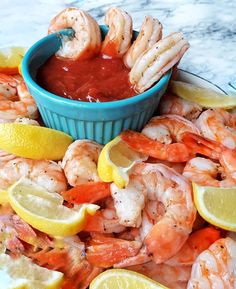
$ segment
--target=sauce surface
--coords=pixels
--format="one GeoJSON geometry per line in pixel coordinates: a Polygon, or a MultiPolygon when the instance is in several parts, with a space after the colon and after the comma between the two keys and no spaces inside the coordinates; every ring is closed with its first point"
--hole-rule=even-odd
{"type": "Polygon", "coordinates": [[[37,83],[46,90],[60,96],[71,99],[92,102],[104,102],[118,100],[128,98],[137,95],[129,81],[128,75],[129,71],[125,66],[122,59],[118,58],[114,59],[105,59],[99,56],[92,59],[75,61],[66,59],[57,58],[56,56],[52,56],[39,70],[37,76],[37,83]]]}

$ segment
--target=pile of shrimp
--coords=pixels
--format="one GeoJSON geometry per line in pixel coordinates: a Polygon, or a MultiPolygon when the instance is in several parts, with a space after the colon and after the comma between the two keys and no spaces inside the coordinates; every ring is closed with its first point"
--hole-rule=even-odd
{"type": "MultiPolygon", "coordinates": [[[[22,255],[29,257],[38,265],[64,273],[63,289],[85,289],[98,274],[109,268],[124,268],[141,273],[157,281],[171,289],[197,289],[236,288],[236,237],[231,233],[211,225],[201,218],[194,206],[191,181],[200,185],[218,187],[236,187],[236,116],[231,112],[220,109],[204,109],[198,105],[179,98],[167,92],[162,98],[159,108],[159,115],[152,118],[141,132],[125,131],[120,134],[121,138],[132,150],[146,154],[146,160],[138,163],[129,171],[129,184],[124,188],[119,188],[113,183],[102,182],[97,171],[97,162],[103,146],[90,140],[76,140],[68,148],[62,160],[58,163],[47,160],[32,160],[19,157],[0,151],[0,190],[4,190],[21,177],[26,177],[53,193],[57,192],[63,196],[65,205],[71,207],[86,203],[98,204],[100,208],[94,216],[88,216],[86,225],[79,234],[59,240],[36,230],[17,216],[7,203],[0,206],[0,251],[15,257],[22,255]]],[[[26,125],[33,120],[20,119],[26,125]]]]}
{"type": "MultiPolygon", "coordinates": [[[[141,132],[125,131],[121,133],[121,139],[132,149],[145,155],[147,160],[135,164],[129,172],[129,184],[124,188],[119,188],[113,183],[102,182],[97,171],[97,162],[103,146],[90,140],[76,140],[69,147],[61,161],[25,159],[0,150],[0,193],[22,177],[28,178],[52,193],[58,193],[63,196],[65,205],[71,207],[86,203],[98,204],[100,208],[94,216],[88,216],[86,225],[79,234],[59,240],[33,228],[18,216],[6,201],[0,205],[0,252],[8,254],[16,258],[22,255],[29,257],[38,265],[64,273],[63,289],[85,289],[98,274],[109,268],[124,268],[141,273],[157,281],[171,289],[197,289],[236,288],[236,240],[233,234],[209,224],[199,216],[193,201],[192,181],[200,185],[218,187],[236,187],[236,116],[232,112],[220,109],[204,109],[199,105],[179,98],[168,92],[163,97],[158,109],[158,115],[150,120],[141,132]]],[[[146,17],[136,41],[131,46],[132,30],[132,19],[127,13],[117,8],[108,9],[105,20],[110,30],[102,44],[98,26],[91,16],[78,9],[73,8],[65,10],[53,19],[49,29],[50,33],[63,28],[72,27],[75,31],[75,38],[63,40],[63,46],[58,52],[58,56],[76,59],[83,57],[90,57],[101,51],[107,57],[123,57],[127,66],[131,68],[130,78],[139,93],[148,88],[156,81],[172,66],[177,63],[189,45],[179,32],[162,39],[162,26],[158,20],[151,17],[146,17]]],[[[39,126],[36,120],[37,106],[27,90],[21,76],[8,76],[0,74],[0,122],[12,121],[39,126]]]]}
{"type": "Polygon", "coordinates": [[[74,37],[62,37],[62,46],[56,54],[59,57],[67,58],[75,60],[92,58],[100,54],[104,58],[122,58],[127,68],[130,69],[129,76],[129,81],[137,93],[141,93],[149,88],[156,82],[172,67],[178,63],[188,48],[189,44],[182,33],[174,33],[162,38],[162,25],[159,20],[150,16],[146,16],[143,22],[136,40],[132,42],[133,37],[132,20],[131,16],[125,11],[119,8],[113,7],[106,12],[105,19],[105,23],[109,28],[108,32],[103,41],[99,27],[96,21],[86,12],[77,8],[67,8],[53,18],[48,29],[48,33],[54,33],[62,29],[71,28],[74,30],[74,37]]]}

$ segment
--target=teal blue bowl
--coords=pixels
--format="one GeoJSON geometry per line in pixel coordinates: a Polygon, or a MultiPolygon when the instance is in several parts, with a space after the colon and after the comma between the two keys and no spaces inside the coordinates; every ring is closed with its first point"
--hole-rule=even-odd
{"type": "MultiPolygon", "coordinates": [[[[37,71],[41,65],[61,47],[61,35],[72,35],[74,30],[66,29],[54,34],[49,35],[36,42],[27,52],[23,59],[22,66],[22,74],[29,91],[35,100],[42,118],[46,126],[55,129],[62,131],[69,134],[75,139],[90,139],[102,144],[105,144],[118,135],[122,130],[130,129],[140,131],[152,116],[158,105],[160,99],[167,87],[171,75],[171,71],[167,72],[153,87],[143,93],[127,99],[116,101],[96,103],[85,102],[63,98],[47,91],[41,87],[36,82],[36,77],[37,71]]],[[[108,28],[105,26],[100,26],[102,36],[106,35],[108,28]]],[[[134,38],[137,38],[137,32],[134,32],[134,38]]]]}

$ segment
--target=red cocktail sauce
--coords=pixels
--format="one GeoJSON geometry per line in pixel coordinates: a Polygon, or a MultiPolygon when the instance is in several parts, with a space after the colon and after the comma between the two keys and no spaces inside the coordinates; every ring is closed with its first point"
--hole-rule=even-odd
{"type": "Polygon", "coordinates": [[[125,99],[137,95],[129,81],[129,76],[128,78],[129,71],[125,66],[122,59],[118,58],[110,59],[105,59],[99,56],[92,59],[75,61],[66,59],[57,58],[56,56],[52,56],[39,70],[37,76],[37,81],[39,85],[48,91],[60,96],[71,99],[92,102],[104,102],[125,99]]]}

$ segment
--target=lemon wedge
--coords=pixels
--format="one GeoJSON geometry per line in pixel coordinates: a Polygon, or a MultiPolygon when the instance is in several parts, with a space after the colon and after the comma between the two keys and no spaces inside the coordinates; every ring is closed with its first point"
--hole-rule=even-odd
{"type": "Polygon", "coordinates": [[[44,127],[23,124],[17,123],[5,123],[0,125],[0,149],[7,151],[9,153],[22,157],[34,159],[39,159],[60,160],[62,159],[68,147],[72,142],[72,137],[60,131],[55,130],[44,127]]]}
{"type": "Polygon", "coordinates": [[[222,94],[213,90],[200,87],[187,83],[179,81],[171,81],[171,89],[173,93],[182,98],[186,100],[194,102],[206,108],[223,108],[227,109],[232,108],[236,106],[236,94],[234,95],[228,95],[222,94]]]}
{"type": "Polygon", "coordinates": [[[61,288],[62,283],[63,279],[63,275],[61,272],[49,270],[41,267],[35,264],[28,258],[23,256],[12,259],[9,255],[5,254],[0,254],[0,289],[57,289],[61,288]]]}
{"type": "Polygon", "coordinates": [[[194,183],[193,182],[194,201],[197,209],[199,213],[205,220],[214,225],[221,228],[232,231],[236,231],[236,212],[235,208],[236,200],[236,188],[218,188],[214,187],[200,186],[194,183]]]}
{"type": "Polygon", "coordinates": [[[129,171],[136,163],[147,159],[147,157],[130,149],[127,144],[121,140],[120,136],[119,136],[114,139],[105,145],[101,152],[99,156],[98,163],[98,174],[102,181],[107,182],[114,182],[119,188],[123,188],[128,184],[129,178],[129,171]]]}
{"type": "Polygon", "coordinates": [[[28,48],[22,47],[7,47],[3,48],[0,48],[0,73],[11,74],[18,74],[18,68],[25,53],[27,49],[28,48]]]}
{"type": "Polygon", "coordinates": [[[86,224],[86,220],[87,214],[94,215],[99,208],[99,206],[92,204],[84,204],[75,209],[71,209],[61,204],[61,197],[55,193],[50,193],[38,187],[38,186],[25,179],[20,179],[8,189],[8,196],[9,202],[14,211],[26,222],[36,229],[53,236],[57,236],[61,237],[74,235],[81,231],[86,224]]]}
{"type": "Polygon", "coordinates": [[[129,270],[121,269],[110,269],[100,274],[92,281],[90,286],[89,289],[114,289],[112,288],[121,289],[132,289],[136,288],[141,289],[168,289],[168,288],[162,285],[143,275],[129,270]]]}
{"type": "Polygon", "coordinates": [[[0,204],[3,204],[8,203],[8,196],[7,191],[1,190],[0,191],[0,204]]]}

